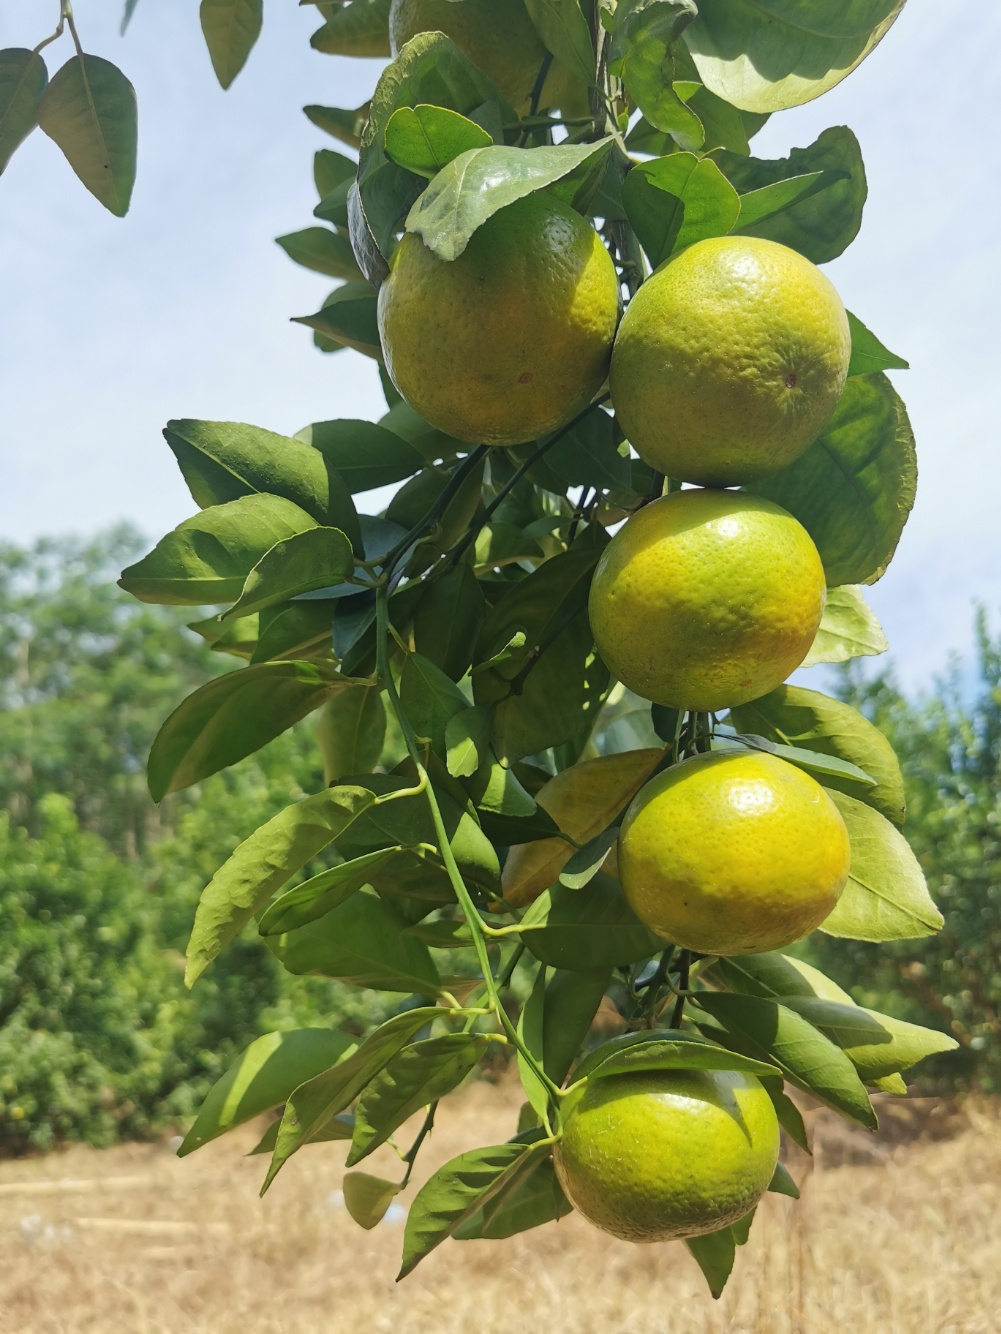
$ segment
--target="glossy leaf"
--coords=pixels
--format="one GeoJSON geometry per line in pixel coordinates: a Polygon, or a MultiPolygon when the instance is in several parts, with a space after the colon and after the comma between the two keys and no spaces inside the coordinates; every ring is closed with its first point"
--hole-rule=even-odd
{"type": "Polygon", "coordinates": [[[819,265],[841,255],[859,231],[867,191],[866,178],[858,140],[846,126],[825,129],[811,146],[792,150],[786,159],[766,160],[724,152],[714,155],[721,169],[741,195],[751,199],[766,189],[788,184],[819,171],[822,178],[789,204],[754,221],[738,219],[736,231],[750,235],[759,236],[787,245],[819,265]]]}
{"type": "Polygon", "coordinates": [[[573,1064],[581,1044],[588,1034],[611,978],[612,970],[608,965],[590,970],[575,970],[556,968],[548,970],[543,1008],[542,1045],[543,1066],[546,1074],[557,1084],[562,1084],[573,1064]]]}
{"type": "Polygon", "coordinates": [[[889,646],[886,637],[874,613],[865,601],[861,585],[843,585],[828,589],[827,598],[820,626],[813,644],[802,666],[807,667],[822,663],[838,663],[862,656],[873,656],[885,652],[889,646]]]}
{"type": "Polygon", "coordinates": [[[580,0],[525,0],[525,6],[545,46],[562,65],[591,86],[595,83],[595,53],[587,22],[581,8],[580,0]]]}
{"type": "Polygon", "coordinates": [[[355,260],[350,243],[346,237],[325,227],[314,226],[276,238],[276,242],[294,262],[312,271],[350,281],[360,280],[362,276],[355,260]]]}
{"type": "Polygon", "coordinates": [[[830,586],[876,582],[884,573],[892,557],[914,501],[916,482],[915,440],[903,404],[884,374],[849,379],[835,412],[817,441],[792,465],[745,489],[778,503],[801,522],[816,542],[830,586]]]}
{"type": "Polygon", "coordinates": [[[426,246],[442,260],[452,261],[461,256],[474,232],[499,210],[540,189],[548,188],[571,203],[577,192],[579,172],[586,171],[589,176],[603,166],[612,141],[605,139],[592,144],[550,146],[526,149],[498,145],[466,151],[450,162],[436,177],[412,207],[406,221],[406,229],[421,236],[426,246]]]}
{"type": "Polygon", "coordinates": [[[705,238],[726,235],[734,225],[740,212],[740,202],[736,191],[711,158],[698,158],[694,153],[677,153],[633,167],[623,183],[623,199],[629,219],[654,269],[674,252],[705,238]]]}
{"type": "Polygon", "coordinates": [[[390,56],[389,27],[389,13],[391,0],[352,0],[351,4],[329,11],[325,23],[311,35],[310,44],[313,49],[328,54],[367,58],[384,58],[390,56]]]}
{"type": "Polygon", "coordinates": [[[389,864],[401,850],[399,845],[365,854],[351,860],[342,862],[314,876],[282,894],[269,905],[261,916],[258,925],[259,934],[263,936],[280,935],[319,919],[345,902],[353,894],[369,883],[379,870],[389,864]]]}
{"type": "Polygon", "coordinates": [[[445,730],[449,719],[469,708],[469,701],[449,677],[431,662],[417,653],[410,653],[405,659],[400,679],[400,697],[403,708],[418,737],[429,740],[436,754],[444,756],[446,752],[445,730]]]}
{"type": "Polygon", "coordinates": [[[252,754],[323,703],[342,683],[334,669],[304,661],[261,664],[222,674],[195,691],[171,713],[158,732],[151,749],[147,769],[149,788],[154,801],[159,802],[168,793],[181,790],[252,754]]]}
{"type": "Polygon", "coordinates": [[[906,808],[903,779],[898,761],[890,743],[880,731],[851,706],[815,691],[793,686],[781,686],[765,696],[731,711],[731,721],[740,729],[758,733],[769,739],[841,759],[859,767],[876,780],[875,786],[864,789],[851,782],[840,782],[828,775],[825,785],[848,793],[876,809],[898,826],[903,823],[906,808]]]}
{"type": "Polygon", "coordinates": [[[381,1222],[393,1200],[401,1189],[401,1185],[361,1172],[349,1172],[344,1175],[342,1186],[345,1207],[353,1220],[368,1231],[381,1222]]]}
{"type": "Polygon", "coordinates": [[[348,282],[333,292],[316,314],[293,318],[293,322],[302,324],[320,333],[326,338],[376,359],[381,358],[381,347],[377,320],[376,295],[369,282],[348,282]]]}
{"type": "Polygon", "coordinates": [[[296,438],[312,446],[345,482],[352,494],[401,481],[421,467],[422,458],[411,445],[393,432],[367,421],[347,419],[315,423],[298,433],[296,438]]]}
{"type": "Polygon", "coordinates": [[[488,1035],[459,1032],[432,1038],[407,1046],[394,1056],[364,1091],[355,1112],[355,1128],[346,1165],[351,1166],[360,1161],[382,1144],[412,1115],[456,1088],[476,1066],[490,1045],[488,1035]]]}
{"type": "Polygon", "coordinates": [[[836,907],[819,928],[829,935],[877,942],[919,938],[936,933],[943,924],[943,918],[930,897],[922,870],[904,837],[889,821],[870,807],[841,792],[831,791],[831,796],[843,816],[851,839],[851,864],[848,882],[836,907]]]}
{"type": "Polygon", "coordinates": [[[816,777],[848,784],[857,794],[876,786],[876,780],[859,767],[835,756],[821,754],[805,748],[774,742],[763,736],[752,734],[738,734],[732,738],[724,737],[713,743],[713,748],[722,745],[729,749],[731,741],[739,746],[774,755],[816,777]]]}
{"type": "Polygon", "coordinates": [[[664,943],[645,927],[633,913],[615,880],[600,872],[583,888],[576,891],[557,885],[540,896],[522,920],[521,938],[533,955],[541,961],[558,968],[586,971],[633,962],[657,953],[664,943]]]}
{"type": "Polygon", "coordinates": [[[278,660],[329,659],[331,654],[331,621],[336,603],[332,601],[296,601],[267,608],[256,617],[238,618],[233,624],[248,624],[258,621],[258,638],[250,656],[251,665],[278,660]]]}
{"type": "Polygon", "coordinates": [[[493,1147],[468,1151],[454,1158],[437,1170],[419,1191],[412,1204],[405,1228],[402,1265],[398,1278],[404,1278],[424,1258],[477,1211],[483,1209],[498,1192],[509,1186],[539,1152],[525,1144],[509,1143],[493,1147]]]}
{"type": "Polygon", "coordinates": [[[445,742],[448,772],[457,778],[474,776],[484,762],[489,763],[489,740],[492,722],[490,711],[481,707],[460,710],[449,717],[445,727],[445,742]]]}
{"type": "Polygon", "coordinates": [[[346,786],[326,789],[282,810],[241,843],[214,876],[200,898],[187,951],[186,985],[191,986],[226,944],[238,934],[254,914],[312,858],[337,838],[375,799],[375,794],[363,788],[346,786]]]}
{"type": "Polygon", "coordinates": [[[685,31],[685,40],[704,83],[714,92],[745,111],[768,113],[805,103],[823,94],[847,76],[873,49],[902,9],[904,0],[856,0],[849,4],[819,4],[812,0],[699,0],[699,16],[685,31]]]}
{"type": "Polygon", "coordinates": [[[354,569],[354,557],[351,544],[345,534],[336,528],[317,527],[279,541],[262,556],[249,573],[238,601],[225,613],[224,617],[245,616],[311,591],[330,586],[348,577],[354,569]]]}
{"type": "Polygon", "coordinates": [[[590,1054],[575,1075],[575,1079],[592,1079],[609,1077],[632,1072],[659,1070],[732,1070],[760,1077],[776,1076],[779,1072],[773,1063],[749,1057],[688,1033],[662,1030],[627,1035],[611,1041],[590,1054]]]}
{"type": "Polygon", "coordinates": [[[263,0],[200,0],[200,20],[203,34],[218,81],[224,89],[229,87],[243,67],[260,33],[263,20],[263,0]]]}
{"type": "Polygon", "coordinates": [[[469,150],[490,146],[493,142],[491,136],[472,120],[446,108],[429,105],[419,105],[415,107],[400,107],[390,118],[385,129],[385,150],[388,157],[398,165],[414,173],[431,178],[458,155],[469,150]]]}
{"type": "Polygon", "coordinates": [[[786,1078],[827,1105],[871,1129],[875,1129],[877,1122],[867,1094],[852,1063],[837,1046],[794,1011],[773,1001],[746,996],[706,992],[698,995],[698,1005],[722,1024],[737,1050],[756,1059],[778,1066],[786,1078]]]}
{"type": "Polygon", "coordinates": [[[838,173],[815,171],[778,180],[740,195],[740,211],[735,230],[743,231],[785,211],[793,205],[824,189],[839,179],[838,173]]]}
{"type": "Polygon", "coordinates": [[[224,504],[213,506],[185,521],[159,542],[151,553],[124,571],[118,583],[141,601],[193,605],[231,602],[240,595],[247,575],[261,557],[279,541],[317,526],[313,518],[291,501],[271,495],[249,495],[224,504]]]}
{"type": "Polygon", "coordinates": [[[888,350],[874,334],[852,313],[848,312],[848,319],[851,332],[851,356],[848,371],[849,377],[876,372],[887,369],[909,369],[909,363],[888,350]]]}
{"type": "Polygon", "coordinates": [[[381,756],[386,730],[386,713],[380,688],[359,685],[345,688],[332,697],[324,706],[319,721],[317,740],[324,760],[324,780],[328,785],[348,774],[360,774],[373,769],[381,756]]]}
{"type": "Polygon", "coordinates": [[[37,105],[38,126],[59,146],[76,175],[90,192],[115,216],[124,217],[129,208],[136,172],[137,116],[135,89],[116,65],[98,56],[84,54],[71,57],[53,77],[37,105]]]}
{"type": "Polygon", "coordinates": [[[45,62],[39,54],[24,48],[8,48],[0,51],[0,174],[5,169],[12,155],[38,123],[38,108],[48,80],[45,62]]]}
{"type": "Polygon", "coordinates": [[[210,1089],[177,1154],[182,1157],[239,1125],[283,1103],[295,1088],[305,1080],[336,1064],[356,1047],[357,1041],[346,1033],[324,1028],[303,1028],[290,1031],[270,1033],[255,1039],[210,1089]]]}
{"type": "Polygon", "coordinates": [[[718,976],[729,990],[770,999],[783,999],[793,996],[816,997],[853,1004],[849,994],[819,970],[802,960],[779,952],[766,952],[761,954],[718,959],[709,970],[709,976],[718,976]]]}
{"type": "Polygon", "coordinates": [[[590,840],[573,854],[559,875],[559,882],[568,888],[577,889],[582,888],[601,868],[612,848],[618,843],[618,827],[610,827],[590,840]]]}
{"type": "Polygon", "coordinates": [[[696,14],[694,0],[624,0],[615,10],[615,23],[610,53],[610,68],[622,78],[628,91],[648,122],[658,130],[672,136],[683,150],[699,150],[705,142],[704,128],[696,112],[688,107],[675,88],[677,39],[696,14]]]}
{"type": "Polygon", "coordinates": [[[522,1172],[512,1177],[505,1187],[498,1191],[483,1208],[470,1217],[453,1234],[457,1240],[491,1239],[502,1240],[572,1213],[572,1207],[557,1179],[551,1156],[536,1155],[532,1163],[522,1172]]]}
{"type": "Polygon", "coordinates": [[[957,1049],[958,1043],[944,1033],[899,1020],[855,1005],[816,997],[787,997],[783,1004],[801,1015],[844,1050],[864,1081],[869,1083],[909,1068],[928,1056],[957,1049]]]}

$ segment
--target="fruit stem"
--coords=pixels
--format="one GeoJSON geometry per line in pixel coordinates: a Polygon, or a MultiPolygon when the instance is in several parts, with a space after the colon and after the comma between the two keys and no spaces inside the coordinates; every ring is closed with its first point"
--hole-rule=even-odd
{"type": "Polygon", "coordinates": [[[529,117],[533,117],[537,115],[544,85],[554,59],[552,52],[547,51],[541,63],[538,75],[530,96],[529,117]]]}
{"type": "Polygon", "coordinates": [[[679,955],[679,973],[676,1003],[668,1026],[673,1029],[680,1029],[687,992],[689,984],[690,964],[690,952],[684,948],[679,955]]]}

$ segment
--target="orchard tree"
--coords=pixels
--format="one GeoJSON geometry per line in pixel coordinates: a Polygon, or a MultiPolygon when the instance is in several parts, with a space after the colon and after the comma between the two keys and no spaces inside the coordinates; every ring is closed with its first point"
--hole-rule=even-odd
{"type": "MultiPolygon", "coordinates": [[[[867,188],[858,141],[842,126],[778,161],[755,157],[750,143],[769,115],[820,96],[851,72],[892,26],[900,0],[334,0],[312,45],[329,53],[392,56],[363,108],[307,107],[309,119],[358,154],[319,153],[317,225],[280,239],[290,256],[340,283],[308,324],[324,351],[348,348],[378,360],[389,409],[381,422],[323,421],[288,439],[245,424],[176,420],[164,432],[199,509],[121,577],[141,600],[226,608],[197,628],[248,664],[197,689],[163,724],[148,761],[155,800],[240,760],[313,711],[318,712],[328,786],[285,809],[240,845],[203,891],[187,952],[191,984],[245,928],[256,929],[285,968],[401,996],[398,1011],[361,1042],[334,1025],[256,1040],[210,1093],[181,1150],[185,1154],[261,1112],[285,1104],[258,1149],[271,1158],[265,1189],[292,1154],[322,1140],[350,1140],[343,1192],[354,1219],[370,1228],[408,1185],[440,1100],[500,1048],[515,1058],[526,1101],[507,1143],[470,1147],[423,1183],[409,1207],[401,1277],[446,1238],[502,1238],[577,1210],[606,1232],[638,1242],[683,1238],[719,1296],[765,1190],[797,1194],[779,1155],[779,1128],[808,1151],[803,1122],[788,1085],[872,1130],[871,1090],[904,1094],[902,1072],[952,1039],[855,1005],[843,988],[787,951],[811,931],[878,943],[931,935],[942,923],[903,834],[903,779],[886,738],[848,704],[784,682],[798,666],[880,652],[886,644],[862,592],[887,570],[915,495],[915,448],[905,409],[884,371],[905,366],[843,304],[820,269],[857,236],[867,188]],[[354,1169],[421,1111],[425,1117],[393,1180],[354,1169]],[[384,513],[358,512],[356,494],[397,485],[384,513]],[[618,1016],[618,1037],[591,1040],[597,1009],[618,1016]]],[[[90,69],[80,49],[44,93],[38,52],[8,53],[6,134],[40,120],[91,188],[122,177],[114,210],[127,206],[127,99],[121,89],[103,176],[95,183],[72,135],[103,117],[100,80],[75,120],[64,109],[90,69]]],[[[229,83],[258,35],[259,1],[202,0],[202,22],[219,80],[229,83]]]]}

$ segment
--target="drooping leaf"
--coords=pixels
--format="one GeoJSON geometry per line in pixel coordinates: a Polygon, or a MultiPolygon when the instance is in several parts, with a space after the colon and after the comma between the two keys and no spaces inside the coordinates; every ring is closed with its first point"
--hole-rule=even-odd
{"type": "Polygon", "coordinates": [[[713,1297],[718,1300],[724,1290],[733,1268],[737,1243],[733,1226],[718,1231],[685,1239],[685,1245],[700,1267],[713,1297]]]}
{"type": "Polygon", "coordinates": [[[299,432],[296,438],[312,446],[345,481],[351,492],[355,493],[399,482],[419,469],[423,461],[413,446],[392,431],[367,421],[345,419],[315,423],[299,432]]]}
{"type": "Polygon", "coordinates": [[[200,20],[203,34],[218,81],[224,89],[229,87],[243,67],[260,34],[263,21],[263,0],[200,0],[200,20]]]}
{"type": "Polygon", "coordinates": [[[544,1007],[547,973],[544,963],[537,971],[530,995],[522,1007],[517,1024],[517,1032],[526,1051],[517,1050],[517,1065],[520,1081],[529,1104],[541,1123],[547,1112],[550,1098],[548,1089],[535,1067],[543,1067],[544,1017],[544,1007]]]}
{"type": "Polygon", "coordinates": [[[525,0],[529,15],[545,46],[562,65],[590,85],[595,83],[595,53],[590,33],[579,0],[525,0]]]}
{"type": "Polygon", "coordinates": [[[633,167],[623,183],[623,199],[629,219],[653,267],[658,267],[674,252],[705,238],[726,235],[736,223],[741,203],[736,191],[711,158],[699,158],[693,153],[676,153],[633,167]]]}
{"type": "Polygon", "coordinates": [[[702,148],[705,141],[704,127],[696,112],[688,106],[675,87],[678,38],[696,16],[696,6],[693,0],[625,0],[617,6],[610,55],[610,69],[622,78],[628,91],[648,122],[658,130],[672,136],[681,149],[691,151],[702,148]]]}
{"type": "Polygon", "coordinates": [[[869,1083],[909,1068],[930,1055],[955,1050],[959,1043],[944,1033],[900,1020],[851,1004],[814,997],[786,997],[784,1004],[801,1015],[844,1050],[864,1081],[869,1083]]]}
{"type": "Polygon", "coordinates": [[[294,318],[293,322],[303,324],[336,343],[351,348],[375,359],[380,359],[382,354],[377,320],[376,295],[368,281],[346,283],[334,291],[315,314],[294,318]]]}
{"type": "Polygon", "coordinates": [[[299,1084],[334,1065],[354,1050],[358,1043],[348,1034],[325,1028],[304,1028],[290,1031],[270,1033],[255,1039],[213,1085],[178,1151],[182,1157],[239,1125],[283,1103],[299,1084]]]}
{"type": "Polygon", "coordinates": [[[150,794],[157,803],[170,792],[182,790],[255,752],[318,707],[343,684],[333,668],[305,661],[262,664],[223,674],[197,689],[168,716],[153,742],[147,769],[150,794]]]}
{"type": "Polygon", "coordinates": [[[781,1194],[794,1199],[800,1199],[800,1192],[791,1174],[782,1162],[778,1162],[772,1180],[769,1185],[768,1190],[773,1193],[781,1194]]]}
{"type": "Polygon", "coordinates": [[[766,160],[725,152],[715,154],[717,164],[742,196],[752,200],[767,188],[774,188],[819,171],[822,175],[815,185],[782,208],[755,219],[751,212],[746,219],[738,219],[735,231],[768,239],[790,246],[815,263],[824,263],[840,255],[858,234],[867,193],[866,178],[858,140],[846,126],[826,128],[811,146],[792,150],[786,159],[766,160]]]}
{"type": "Polygon", "coordinates": [[[637,961],[658,952],[664,943],[636,918],[615,880],[603,873],[599,873],[581,890],[570,890],[558,884],[537,898],[522,920],[522,939],[532,954],[542,962],[574,971],[590,971],[637,961]]]}
{"type": "Polygon", "coordinates": [[[381,756],[386,730],[386,713],[380,688],[358,685],[342,689],[324,705],[319,721],[317,738],[324,761],[324,780],[328,785],[348,774],[360,774],[373,769],[381,756]]]}
{"type": "Polygon", "coordinates": [[[415,107],[401,106],[391,116],[385,129],[385,150],[388,157],[399,166],[429,179],[460,154],[473,149],[487,147],[493,143],[491,136],[472,120],[446,108],[428,105],[419,105],[415,107]]]}
{"type": "Polygon", "coordinates": [[[312,104],[304,107],[303,111],[309,121],[333,137],[353,148],[360,148],[361,135],[369,116],[369,105],[367,103],[356,109],[347,109],[328,107],[312,104]]]}
{"type": "Polygon", "coordinates": [[[353,894],[371,881],[380,870],[392,862],[401,848],[395,846],[364,854],[325,870],[280,895],[263,912],[257,925],[261,936],[280,935],[319,919],[345,902],[353,894]]]}
{"type": "Polygon", "coordinates": [[[839,1048],[798,1014],[786,1007],[771,1000],[721,993],[699,993],[697,1004],[723,1025],[729,1040],[737,1050],[764,1062],[778,1066],[786,1078],[822,1102],[870,1129],[875,1129],[877,1122],[867,1094],[852,1063],[839,1048]]]}
{"type": "Polygon", "coordinates": [[[879,655],[888,649],[886,637],[874,613],[865,601],[861,585],[844,585],[829,589],[822,619],[813,644],[802,666],[807,667],[822,663],[834,663],[847,661],[855,657],[879,655]]]}
{"type": "Polygon", "coordinates": [[[328,54],[366,58],[390,57],[389,26],[389,13],[391,0],[352,0],[349,4],[329,12],[323,25],[311,35],[310,44],[313,49],[328,54]]]}
{"type": "Polygon", "coordinates": [[[731,711],[732,722],[741,730],[760,734],[774,741],[805,748],[815,753],[839,758],[859,767],[876,780],[875,787],[860,789],[858,785],[827,776],[825,785],[848,793],[876,809],[898,826],[903,823],[906,808],[903,778],[893,748],[883,734],[851,706],[815,691],[793,686],[781,686],[767,695],[731,711]]]}
{"type": "Polygon", "coordinates": [[[819,438],[792,465],[746,488],[784,507],[803,524],[818,547],[829,586],[876,582],[885,571],[893,555],[915,498],[916,464],[913,433],[903,404],[884,374],[857,376],[848,381],[838,406],[819,438]]]}
{"type": "Polygon", "coordinates": [[[381,1222],[394,1198],[401,1190],[401,1185],[361,1172],[354,1171],[345,1174],[342,1187],[345,1207],[354,1221],[367,1230],[371,1229],[381,1222]]]}
{"type": "Polygon", "coordinates": [[[48,81],[47,69],[40,54],[24,48],[8,48],[0,51],[0,174],[5,169],[14,152],[38,123],[38,107],[48,81]]]}
{"type": "MultiPolygon", "coordinates": [[[[562,771],[543,786],[537,795],[538,804],[575,843],[585,844],[611,825],[653,773],[665,755],[662,750],[652,748],[584,760],[562,771]]],[[[505,863],[502,880],[505,899],[514,906],[525,906],[557,880],[562,870],[574,853],[573,845],[562,838],[549,838],[511,850],[505,863]]]]}
{"type": "Polygon", "coordinates": [[[611,968],[606,966],[587,971],[553,968],[548,971],[543,1009],[542,1050],[544,1071],[556,1084],[562,1084],[572,1065],[579,1048],[589,1031],[611,978],[611,968]]]}
{"type": "Polygon", "coordinates": [[[848,317],[851,334],[851,354],[848,371],[848,376],[867,374],[887,369],[909,369],[909,363],[888,350],[874,334],[853,314],[849,310],[848,317]]]}
{"type": "Polygon", "coordinates": [[[136,174],[137,118],[135,89],[125,75],[112,63],[95,55],[84,54],[71,57],[52,78],[37,105],[38,125],[56,143],[85,187],[114,215],[123,218],[128,211],[136,174]]]}
{"type": "Polygon", "coordinates": [[[152,552],[140,561],[124,570],[118,583],[141,601],[193,605],[231,602],[240,595],[246,577],[260,558],[277,542],[317,526],[313,518],[293,502],[277,496],[255,494],[209,508],[183,522],[159,542],[152,552]]]}
{"type": "Polygon", "coordinates": [[[573,1210],[557,1179],[551,1156],[536,1155],[532,1163],[522,1172],[511,1178],[504,1188],[498,1191],[483,1208],[467,1219],[453,1234],[457,1240],[491,1239],[501,1240],[565,1216],[573,1210]]]}
{"type": "Polygon", "coordinates": [[[819,928],[830,935],[877,942],[918,938],[934,934],[941,928],[944,920],[930,897],[921,867],[902,834],[876,810],[841,792],[830,792],[844,819],[851,839],[851,865],[848,882],[835,909],[819,928]]]}
{"type": "Polygon", "coordinates": [[[355,1111],[355,1128],[346,1165],[351,1166],[360,1161],[382,1144],[412,1115],[456,1088],[477,1065],[491,1043],[488,1035],[460,1032],[434,1037],[405,1047],[395,1055],[365,1089],[355,1111]]]}
{"type": "Polygon", "coordinates": [[[234,938],[253,915],[313,857],[340,835],[375,799],[375,794],[363,788],[343,786],[327,789],[284,809],[242,842],[214,876],[201,895],[187,949],[186,985],[191,986],[227,943],[234,938]]]}
{"type": "Polygon", "coordinates": [[[266,943],[288,972],[298,975],[315,975],[334,978],[373,990],[436,995],[440,988],[440,976],[425,945],[402,934],[406,923],[395,910],[375,894],[362,889],[319,919],[281,935],[266,937],[266,943]]]}
{"type": "Polygon", "coordinates": [[[414,641],[417,651],[438,667],[454,681],[460,680],[471,664],[478,637],[486,614],[486,607],[482,589],[470,565],[466,562],[461,562],[443,576],[431,582],[419,604],[414,619],[414,641]]]}
{"type": "Polygon", "coordinates": [[[499,210],[544,187],[571,203],[579,192],[581,172],[590,180],[603,169],[612,140],[604,139],[592,144],[549,146],[527,149],[498,145],[468,150],[452,160],[436,177],[411,208],[406,221],[406,229],[421,236],[425,245],[444,261],[452,261],[461,256],[474,232],[499,210]]]}
{"type": "Polygon", "coordinates": [[[818,4],[813,0],[699,0],[697,20],[685,29],[684,37],[703,81],[714,92],[745,111],[768,113],[805,103],[823,94],[847,76],[873,49],[903,8],[903,0],[856,0],[848,4],[818,4]]]}
{"type": "Polygon", "coordinates": [[[276,242],[294,262],[312,271],[349,281],[359,281],[362,276],[356,262],[348,238],[325,227],[314,226],[276,238],[276,242]]]}

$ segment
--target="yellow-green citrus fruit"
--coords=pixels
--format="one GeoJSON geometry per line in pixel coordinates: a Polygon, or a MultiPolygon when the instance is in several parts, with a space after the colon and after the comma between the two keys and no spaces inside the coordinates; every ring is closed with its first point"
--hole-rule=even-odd
{"type": "Polygon", "coordinates": [[[563,1137],[554,1150],[555,1171],[568,1198],[579,1212],[603,1231],[632,1242],[654,1242],[711,1233],[739,1220],[754,1207],[772,1180],[778,1157],[779,1129],[772,1102],[756,1077],[729,1071],[658,1070],[590,1078],[563,1102],[563,1137]]]}
{"type": "Polygon", "coordinates": [[[604,550],[596,568],[589,599],[590,622],[601,658],[623,684],[644,698],[679,709],[715,711],[755,699],[775,688],[805,659],[819,626],[826,598],[825,572],[811,537],[797,520],[771,501],[733,491],[685,489],[651,503],[630,517],[604,550]]]}
{"type": "MultiPolygon", "coordinates": [[[[450,38],[465,56],[489,77],[515,111],[526,115],[530,106],[531,95],[547,52],[522,0],[393,0],[389,17],[389,31],[392,54],[396,56],[403,45],[421,32],[440,31],[450,38]]],[[[583,81],[575,78],[564,66],[554,62],[543,86],[537,110],[558,106],[568,107],[587,116],[587,91],[583,81]]]]}
{"type": "Polygon", "coordinates": [[[638,918],[661,937],[701,954],[739,955],[780,949],[811,932],[832,912],[848,880],[851,847],[844,821],[830,796],[812,777],[776,756],[755,752],[716,751],[694,757],[668,769],[649,782],[634,799],[623,822],[618,845],[618,869],[623,892],[638,918]]]}
{"type": "Polygon", "coordinates": [[[590,402],[605,380],[619,309],[618,277],[607,251],[590,224],[563,202],[540,190],[504,208],[475,231],[462,255],[448,263],[436,257],[417,234],[406,233],[393,255],[390,274],[379,291],[379,326],[386,365],[399,392],[428,422],[458,439],[487,444],[514,444],[531,440],[564,424],[590,402]]]}
{"type": "Polygon", "coordinates": [[[712,486],[728,486],[752,481],[790,464],[816,439],[835,408],[846,380],[851,348],[848,320],[838,293],[824,274],[800,254],[772,241],[746,237],[720,237],[697,242],[643,283],[625,314],[616,340],[610,377],[612,398],[621,427],[642,459],[671,478],[712,486]]]}

